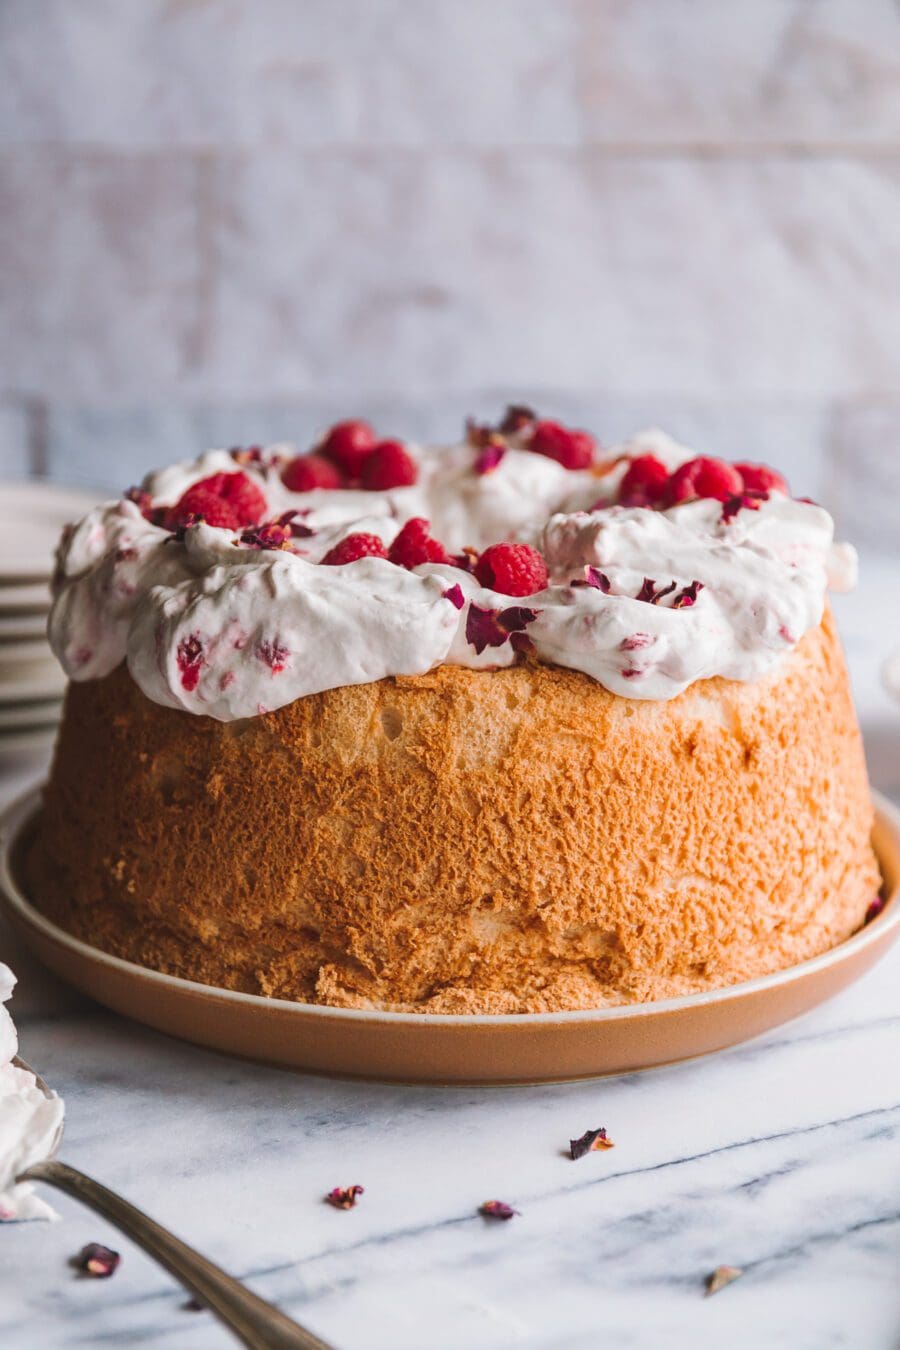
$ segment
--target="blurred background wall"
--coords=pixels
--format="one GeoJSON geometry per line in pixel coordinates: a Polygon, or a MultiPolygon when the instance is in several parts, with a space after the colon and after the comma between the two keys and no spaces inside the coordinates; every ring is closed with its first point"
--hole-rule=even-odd
{"type": "Polygon", "coordinates": [[[835,508],[841,528],[874,545],[899,548],[900,436],[900,7],[891,0],[33,0],[0,0],[0,474],[36,474],[121,488],[152,465],[212,445],[310,437],[337,415],[370,414],[385,433],[453,438],[467,412],[490,414],[512,397],[588,425],[606,442],[655,422],[706,450],[787,466],[795,488],[835,508]]]}

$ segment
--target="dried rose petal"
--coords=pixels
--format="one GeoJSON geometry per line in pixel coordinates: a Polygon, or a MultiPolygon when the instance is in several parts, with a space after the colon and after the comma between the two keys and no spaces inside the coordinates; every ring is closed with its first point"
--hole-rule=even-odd
{"type": "Polygon", "coordinates": [[[138,506],[142,513],[146,513],[148,509],[152,508],[153,502],[151,494],[139,486],[132,486],[123,494],[125,499],[132,502],[138,506]]]}
{"type": "Polygon", "coordinates": [[[133,486],[125,492],[124,497],[138,506],[144,518],[149,522],[160,527],[164,527],[164,518],[167,510],[163,507],[154,507],[152,496],[141,487],[133,486]]]}
{"type": "Polygon", "coordinates": [[[473,573],[480,555],[476,549],[469,547],[465,547],[458,555],[452,555],[450,560],[452,565],[471,574],[473,573]]]}
{"type": "Polygon", "coordinates": [[[869,924],[881,914],[885,908],[887,903],[886,897],[878,894],[872,901],[867,909],[864,920],[864,925],[869,924]]]}
{"type": "Polygon", "coordinates": [[[496,443],[503,444],[502,439],[490,424],[477,422],[472,418],[467,418],[465,425],[465,438],[468,444],[476,449],[483,450],[496,443]]]}
{"type": "Polygon", "coordinates": [[[570,583],[570,587],[591,587],[599,590],[605,594],[610,594],[611,584],[608,576],[593,565],[585,565],[583,578],[573,579],[570,583]]]}
{"type": "Polygon", "coordinates": [[[311,537],[315,532],[310,527],[295,520],[298,511],[291,510],[271,520],[245,530],[241,533],[240,541],[243,545],[263,550],[290,549],[292,538],[311,537]]]}
{"type": "Polygon", "coordinates": [[[588,1130],[582,1137],[570,1141],[570,1155],[573,1160],[577,1160],[592,1151],[608,1150],[614,1147],[613,1141],[609,1139],[605,1127],[593,1130],[588,1130]]]}
{"type": "Polygon", "coordinates": [[[719,1265],[706,1279],[706,1297],[718,1292],[737,1279],[744,1273],[743,1269],[735,1266],[725,1265],[719,1265]]]}
{"type": "Polygon", "coordinates": [[[335,1186],[325,1197],[325,1201],[333,1207],[343,1210],[349,1210],[355,1207],[358,1199],[364,1192],[364,1188],[360,1185],[355,1184],[344,1188],[335,1186]]]}
{"type": "Polygon", "coordinates": [[[521,631],[539,616],[540,611],[532,608],[520,606],[504,608],[499,613],[499,622],[508,634],[521,631]]]}
{"type": "Polygon", "coordinates": [[[657,639],[650,634],[639,632],[631,635],[623,639],[619,644],[620,650],[627,651],[642,649],[655,643],[657,639]]]}
{"type": "Polygon", "coordinates": [[[482,1203],[479,1207],[479,1213],[486,1217],[507,1221],[519,1213],[521,1213],[505,1202],[497,1200],[490,1200],[482,1203]]]}
{"type": "Polygon", "coordinates": [[[645,577],[641,588],[635,599],[653,604],[658,604],[660,600],[676,589],[677,583],[673,580],[669,586],[661,587],[653,580],[645,577]]]}
{"type": "Polygon", "coordinates": [[[525,405],[509,405],[499,425],[499,431],[506,435],[517,434],[531,428],[537,419],[537,414],[529,407],[525,405]]]}
{"type": "Polygon", "coordinates": [[[764,491],[749,490],[742,493],[729,496],[724,502],[722,507],[721,520],[726,523],[733,519],[742,509],[759,510],[762,502],[769,499],[769,493],[764,491]]]}
{"type": "Polygon", "coordinates": [[[466,638],[479,655],[488,647],[499,647],[507,641],[512,633],[520,632],[538,617],[541,611],[521,606],[514,606],[499,611],[470,604],[466,625],[466,638]]]}
{"type": "Polygon", "coordinates": [[[256,528],[243,531],[240,537],[240,542],[245,546],[262,550],[276,550],[289,549],[293,535],[289,525],[284,525],[272,520],[256,528]]]}
{"type": "Polygon", "coordinates": [[[465,602],[464,594],[460,585],[457,583],[442,592],[442,597],[448,600],[454,605],[457,610],[461,610],[465,602]]]}
{"type": "Polygon", "coordinates": [[[495,470],[499,465],[507,453],[506,446],[502,444],[491,443],[481,451],[474,462],[473,469],[477,475],[483,476],[495,470]]]}
{"type": "Polygon", "coordinates": [[[526,632],[516,631],[510,635],[510,643],[513,649],[517,652],[524,655],[533,655],[536,651],[536,647],[534,642],[526,632]]]}
{"type": "Polygon", "coordinates": [[[262,447],[258,445],[254,445],[246,448],[238,447],[231,448],[229,452],[235,462],[242,465],[255,464],[264,464],[266,461],[262,447]]]}
{"type": "Polygon", "coordinates": [[[121,1262],[120,1254],[107,1247],[96,1243],[92,1243],[85,1246],[72,1263],[84,1275],[94,1278],[108,1278],[112,1276],[121,1262]]]}
{"type": "Polygon", "coordinates": [[[677,609],[691,607],[695,604],[700,590],[704,589],[704,583],[694,580],[687,586],[682,589],[674,598],[672,602],[672,608],[677,609]]]}

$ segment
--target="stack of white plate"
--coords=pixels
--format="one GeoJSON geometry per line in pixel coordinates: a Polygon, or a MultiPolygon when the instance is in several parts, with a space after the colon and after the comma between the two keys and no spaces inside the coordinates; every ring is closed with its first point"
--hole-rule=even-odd
{"type": "Polygon", "coordinates": [[[0,754],[41,748],[52,743],[61,710],[66,679],[46,640],[46,627],[51,598],[50,585],[56,547],[63,525],[83,515],[97,500],[82,493],[38,482],[34,483],[0,483],[0,754]]]}

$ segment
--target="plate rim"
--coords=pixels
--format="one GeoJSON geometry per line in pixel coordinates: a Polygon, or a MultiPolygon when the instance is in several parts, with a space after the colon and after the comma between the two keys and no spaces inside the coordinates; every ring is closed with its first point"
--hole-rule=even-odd
{"type": "MultiPolygon", "coordinates": [[[[65,525],[81,518],[99,503],[91,490],[54,482],[46,479],[9,479],[0,481],[1,520],[10,514],[4,507],[13,506],[18,507],[17,514],[28,509],[30,503],[52,513],[55,520],[43,520],[36,523],[56,533],[57,541],[65,525]]],[[[17,557],[7,555],[0,564],[0,587],[17,586],[30,582],[51,582],[54,563],[54,553],[40,550],[17,557]]]]}
{"type": "MultiPolygon", "coordinates": [[[[140,979],[196,997],[223,999],[234,1004],[338,1022],[383,1022],[391,1026],[454,1027],[491,1026],[508,1028],[549,1025],[594,1025],[631,1018],[650,1019],[695,1009],[712,1007],[793,983],[885,940],[900,923],[900,874],[888,895],[884,908],[874,919],[843,942],[807,961],[743,982],[676,998],[602,1008],[536,1013],[454,1014],[343,1008],[271,997],[199,983],[139,965],[90,945],[47,919],[25,895],[12,872],[11,857],[20,838],[35,815],[44,785],[42,781],[14,798],[0,814],[0,901],[25,924],[40,931],[44,937],[87,959],[97,961],[122,975],[140,979]]],[[[886,826],[900,848],[900,809],[879,791],[871,791],[877,822],[886,826]]]]}

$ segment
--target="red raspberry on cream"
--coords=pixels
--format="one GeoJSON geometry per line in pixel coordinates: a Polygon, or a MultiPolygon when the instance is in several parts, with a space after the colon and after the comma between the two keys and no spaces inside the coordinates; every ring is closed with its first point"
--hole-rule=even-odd
{"type": "Polygon", "coordinates": [[[310,454],[296,457],[288,463],[281,475],[282,481],[290,492],[305,492],[317,489],[339,489],[345,486],[344,478],[339,468],[329,459],[320,454],[310,454]]]}
{"type": "Polygon", "coordinates": [[[666,504],[673,505],[700,498],[726,501],[730,496],[742,494],[744,484],[740,471],[721,459],[698,457],[682,465],[671,474],[665,497],[666,504]]]}
{"type": "Polygon", "coordinates": [[[669,472],[666,466],[652,454],[636,456],[631,462],[620,486],[619,497],[621,504],[630,507],[652,507],[662,503],[669,481],[669,472]]]}
{"type": "Polygon", "coordinates": [[[766,465],[745,463],[741,462],[734,465],[735,470],[742,476],[744,490],[762,492],[779,491],[789,496],[789,487],[784,477],[774,469],[766,465]]]}
{"type": "Polygon", "coordinates": [[[376,446],[376,439],[373,429],[367,422],[357,419],[341,421],[330,428],[317,449],[317,453],[332,461],[350,481],[360,478],[365,460],[376,446]]]}
{"type": "Polygon", "coordinates": [[[361,476],[362,485],[366,490],[381,491],[412,485],[417,482],[418,474],[416,463],[399,441],[387,440],[378,444],[364,461],[361,476]]]}
{"type": "Polygon", "coordinates": [[[490,547],[482,553],[475,568],[475,576],[482,586],[502,594],[514,596],[525,596],[534,594],[544,589],[548,582],[548,570],[545,560],[537,550],[524,543],[501,543],[490,547]]]}
{"type": "Polygon", "coordinates": [[[342,565],[367,557],[387,558],[388,554],[382,541],[377,535],[361,532],[349,535],[328,551],[321,560],[322,564],[331,566],[342,565]]]}
{"type": "Polygon", "coordinates": [[[396,564],[410,569],[424,563],[450,563],[450,558],[442,544],[431,538],[429,521],[422,518],[412,518],[403,527],[392,543],[388,551],[389,560],[396,564]]]}
{"type": "Polygon", "coordinates": [[[189,487],[169,513],[166,522],[168,528],[176,529],[190,523],[190,516],[204,514],[195,504],[199,501],[209,509],[209,498],[213,495],[228,505],[234,517],[234,525],[229,524],[228,528],[256,524],[266,512],[267,502],[262,490],[248,476],[241,472],[230,473],[220,472],[203,479],[189,487]]]}
{"type": "Polygon", "coordinates": [[[596,448],[596,443],[593,437],[585,431],[571,430],[554,421],[544,420],[536,423],[527,448],[555,460],[569,470],[579,470],[588,468],[593,461],[596,448]]]}

